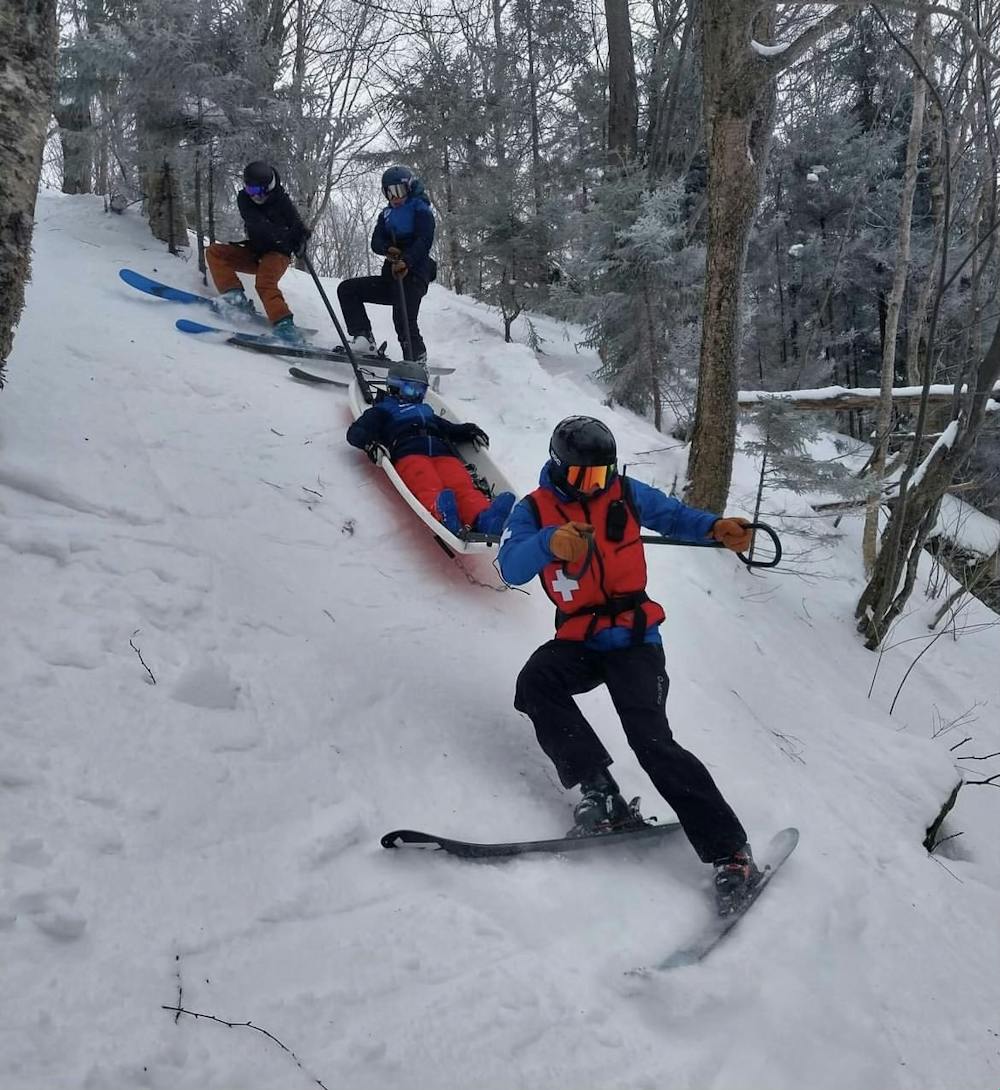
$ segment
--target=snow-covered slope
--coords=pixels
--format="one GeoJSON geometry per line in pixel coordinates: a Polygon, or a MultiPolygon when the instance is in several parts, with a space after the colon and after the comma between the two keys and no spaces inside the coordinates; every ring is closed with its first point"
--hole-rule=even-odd
{"type": "MultiPolygon", "coordinates": [[[[966,786],[947,831],[961,832],[947,858],[929,858],[920,841],[957,778],[955,757],[1000,751],[1000,628],[978,603],[919,660],[887,715],[936,605],[918,598],[881,661],[860,647],[850,617],[861,584],[855,525],[814,519],[802,498],[772,494],[765,507],[785,536],[788,564],[777,574],[750,576],[732,557],[702,550],[650,549],[651,591],[666,605],[671,720],[677,735],[707,762],[758,844],[789,823],[802,829],[801,846],[757,908],[705,964],[649,979],[626,975],[690,938],[709,909],[708,874],[681,837],[654,847],[484,865],[380,849],[379,834],[401,824],[480,839],[561,834],[572,805],[511,702],[515,675],[532,649],[550,635],[551,610],[541,593],[503,590],[487,559],[450,560],[343,434],[349,417],[343,392],[295,385],[280,362],[175,333],[178,309],[128,290],[114,275],[122,264],[196,290],[196,269],[163,253],[135,219],[104,216],[96,199],[41,195],[34,275],[0,407],[0,1087],[189,1090],[324,1087],[357,1090],[602,1090],[995,1087],[1000,1079],[1000,794],[966,786]],[[253,1029],[172,1015],[178,999],[184,1009],[268,1030],[295,1055],[253,1029]]],[[[595,413],[612,425],[633,474],[669,489],[685,453],[639,418],[605,408],[586,374],[595,360],[554,337],[542,367],[525,346],[505,345],[486,309],[434,287],[422,318],[428,343],[458,368],[441,392],[491,433],[493,454],[523,491],[533,486],[553,423],[570,412],[595,413]]],[[[604,693],[582,699],[613,753],[622,786],[667,817],[628,749],[604,693]]],[[[289,273],[286,287],[300,322],[329,327],[308,279],[289,273]]],[[[738,462],[731,510],[750,510],[755,467],[738,462]]],[[[1000,772],[997,759],[964,763],[975,780],[1000,772]]],[[[392,334],[384,311],[375,332],[392,334]]]]}

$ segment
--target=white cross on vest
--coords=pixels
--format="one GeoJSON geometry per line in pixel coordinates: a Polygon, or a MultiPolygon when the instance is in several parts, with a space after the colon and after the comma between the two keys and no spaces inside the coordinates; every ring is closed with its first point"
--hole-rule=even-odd
{"type": "Polygon", "coordinates": [[[560,594],[564,602],[571,602],[574,591],[579,588],[579,582],[572,578],[568,577],[564,570],[560,568],[557,578],[552,581],[552,589],[560,594]]]}

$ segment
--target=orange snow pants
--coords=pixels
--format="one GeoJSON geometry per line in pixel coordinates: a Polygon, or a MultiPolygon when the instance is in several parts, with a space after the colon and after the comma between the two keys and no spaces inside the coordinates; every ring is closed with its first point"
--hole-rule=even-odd
{"type": "Polygon", "coordinates": [[[255,273],[255,287],[269,320],[274,323],[292,313],[277,283],[292,262],[290,256],[277,252],[267,252],[259,259],[246,247],[224,243],[212,243],[206,251],[206,261],[219,294],[242,286],[236,272],[255,273]]]}
{"type": "Polygon", "coordinates": [[[448,455],[431,456],[416,454],[402,456],[394,465],[401,478],[420,503],[434,514],[437,495],[444,489],[450,489],[454,492],[460,517],[465,526],[474,525],[477,516],[491,504],[486,496],[476,488],[468,471],[458,458],[448,455]]]}

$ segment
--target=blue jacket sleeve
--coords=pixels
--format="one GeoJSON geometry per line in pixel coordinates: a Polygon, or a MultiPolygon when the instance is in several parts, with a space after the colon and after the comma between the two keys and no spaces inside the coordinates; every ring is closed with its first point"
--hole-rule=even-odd
{"type": "Polygon", "coordinates": [[[664,535],[696,542],[704,541],[708,537],[712,527],[720,516],[689,506],[657,489],[630,477],[628,483],[641,525],[664,535]]]}
{"type": "Polygon", "coordinates": [[[549,543],[553,534],[558,527],[551,526],[538,530],[532,509],[526,501],[522,499],[514,508],[505,526],[498,555],[498,562],[503,580],[512,585],[519,585],[528,582],[555,559],[549,548],[549,543]]]}
{"type": "Polygon", "coordinates": [[[386,425],[389,421],[386,413],[377,406],[367,408],[362,415],[349,426],[346,437],[348,443],[360,449],[364,449],[372,443],[382,441],[386,425]]]}
{"type": "Polygon", "coordinates": [[[389,246],[391,245],[391,240],[383,224],[382,214],[380,213],[376,221],[371,240],[371,248],[374,253],[385,256],[389,246]]]}
{"type": "Polygon", "coordinates": [[[429,255],[433,242],[435,230],[435,222],[433,214],[429,208],[421,207],[414,214],[414,227],[415,237],[403,253],[403,259],[409,268],[419,268],[429,255]]]}

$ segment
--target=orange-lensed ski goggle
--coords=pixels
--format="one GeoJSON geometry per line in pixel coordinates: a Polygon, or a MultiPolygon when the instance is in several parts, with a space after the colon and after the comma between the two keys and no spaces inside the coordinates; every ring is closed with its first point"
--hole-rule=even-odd
{"type": "Polygon", "coordinates": [[[566,466],[566,479],[568,484],[579,493],[585,495],[591,495],[606,489],[613,478],[616,466],[613,462],[609,465],[585,466],[566,466]]]}

